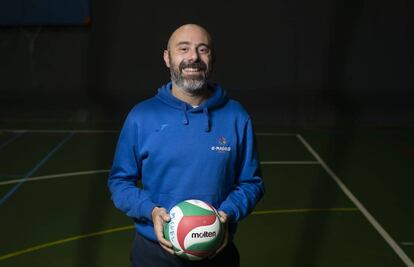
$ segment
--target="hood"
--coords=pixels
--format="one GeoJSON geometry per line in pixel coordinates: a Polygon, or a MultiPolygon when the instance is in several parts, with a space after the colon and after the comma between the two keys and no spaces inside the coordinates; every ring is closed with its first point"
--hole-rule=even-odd
{"type": "Polygon", "coordinates": [[[210,111],[218,108],[226,104],[229,99],[226,92],[217,84],[210,82],[207,83],[208,88],[213,92],[212,96],[196,108],[192,108],[189,104],[173,96],[171,91],[172,87],[172,83],[170,82],[158,89],[158,93],[155,97],[169,106],[175,109],[182,111],[183,117],[183,124],[187,125],[189,122],[187,112],[198,113],[203,113],[205,120],[205,131],[211,131],[210,111]]]}

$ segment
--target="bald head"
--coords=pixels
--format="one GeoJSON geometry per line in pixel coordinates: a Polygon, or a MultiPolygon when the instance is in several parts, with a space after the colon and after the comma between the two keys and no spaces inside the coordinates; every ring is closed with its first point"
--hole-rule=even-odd
{"type": "Polygon", "coordinates": [[[171,79],[173,83],[173,88],[180,88],[188,93],[194,94],[192,93],[204,92],[206,82],[212,70],[214,59],[211,36],[203,27],[195,24],[187,24],[180,27],[173,32],[169,39],[167,49],[165,50],[163,55],[166,66],[170,69],[171,79]]]}
{"type": "Polygon", "coordinates": [[[167,51],[171,49],[171,45],[176,44],[180,42],[187,41],[191,41],[196,40],[201,41],[211,48],[212,48],[212,39],[210,35],[207,31],[206,29],[199,25],[195,24],[185,24],[176,29],[171,35],[168,41],[167,47],[167,51]]]}

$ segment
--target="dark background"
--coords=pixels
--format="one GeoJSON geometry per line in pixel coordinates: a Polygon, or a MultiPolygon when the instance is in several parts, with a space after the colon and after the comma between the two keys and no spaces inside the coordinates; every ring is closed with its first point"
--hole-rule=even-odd
{"type": "Polygon", "coordinates": [[[117,128],[130,108],[138,102],[155,94],[157,89],[170,78],[162,58],[162,53],[171,32],[183,23],[198,23],[209,30],[215,41],[217,52],[216,70],[213,78],[229,91],[230,95],[244,104],[258,124],[272,124],[282,127],[298,127],[364,125],[413,125],[414,109],[412,104],[414,79],[413,55],[413,1],[409,0],[341,0],[213,1],[119,1],[100,0],[92,2],[91,10],[92,23],[88,26],[4,26],[0,28],[0,122],[5,126],[30,124],[35,127],[68,123],[76,127],[91,126],[117,128]]]}

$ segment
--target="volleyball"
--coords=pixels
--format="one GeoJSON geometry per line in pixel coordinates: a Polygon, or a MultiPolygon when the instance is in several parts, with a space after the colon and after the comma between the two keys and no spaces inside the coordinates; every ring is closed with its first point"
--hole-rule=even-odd
{"type": "Polygon", "coordinates": [[[216,209],[212,206],[204,201],[191,199],[181,202],[173,207],[169,213],[171,220],[164,225],[164,237],[171,242],[176,255],[188,260],[201,260],[213,254],[221,245],[224,234],[224,230],[216,209]]]}

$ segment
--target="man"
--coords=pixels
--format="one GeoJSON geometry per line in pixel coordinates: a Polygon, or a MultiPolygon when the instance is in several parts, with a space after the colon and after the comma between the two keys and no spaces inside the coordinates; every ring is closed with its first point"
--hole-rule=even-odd
{"type": "Polygon", "coordinates": [[[259,161],[255,145],[252,123],[246,111],[238,102],[228,99],[227,94],[220,86],[208,80],[214,61],[214,51],[211,37],[205,29],[198,25],[188,24],[180,27],[170,36],[167,48],[164,52],[164,60],[171,73],[171,82],[161,87],[156,96],[140,103],[131,110],[126,119],[119,138],[108,183],[115,206],[134,220],[137,232],[131,254],[131,266],[239,266],[239,255],[232,241],[236,230],[237,222],[247,216],[253,209],[264,193],[259,161]],[[208,202],[218,210],[221,222],[225,224],[226,231],[223,244],[211,258],[200,261],[186,261],[175,256],[170,242],[165,239],[163,233],[163,224],[170,220],[168,212],[173,206],[186,199],[198,199],[208,202]],[[141,179],[142,187],[137,187],[137,179],[141,179]]]}

